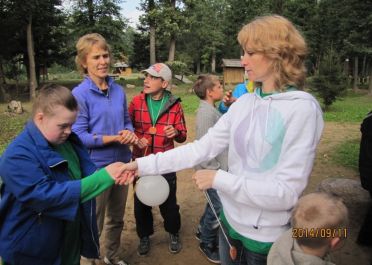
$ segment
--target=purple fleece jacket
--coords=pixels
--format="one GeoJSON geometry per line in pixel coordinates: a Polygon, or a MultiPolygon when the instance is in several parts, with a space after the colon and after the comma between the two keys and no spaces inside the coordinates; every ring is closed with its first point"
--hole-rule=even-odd
{"type": "Polygon", "coordinates": [[[106,96],[87,75],[84,80],[76,87],[71,91],[79,103],[79,111],[77,119],[72,128],[72,129],[79,137],[84,144],[88,149],[91,158],[97,167],[101,168],[111,163],[119,161],[124,162],[128,162],[131,157],[131,152],[128,145],[123,145],[116,143],[103,145],[102,135],[117,135],[120,130],[128,130],[133,131],[133,127],[128,113],[126,95],[122,87],[116,83],[108,76],[107,81],[109,86],[107,95],[106,96]]]}

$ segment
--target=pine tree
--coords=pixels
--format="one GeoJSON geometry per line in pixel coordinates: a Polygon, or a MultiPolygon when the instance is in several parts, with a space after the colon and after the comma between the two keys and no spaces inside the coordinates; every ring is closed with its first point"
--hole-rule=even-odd
{"type": "Polygon", "coordinates": [[[335,50],[331,48],[326,51],[320,63],[318,73],[315,74],[311,83],[311,89],[316,92],[323,101],[324,109],[327,110],[332,103],[345,94],[347,88],[347,84],[346,79],[343,72],[342,65],[340,62],[339,57],[335,50]]]}

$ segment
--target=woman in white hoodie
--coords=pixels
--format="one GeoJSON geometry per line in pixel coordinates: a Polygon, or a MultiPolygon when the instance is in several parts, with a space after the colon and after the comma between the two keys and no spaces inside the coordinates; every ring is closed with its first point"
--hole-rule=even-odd
{"type": "Polygon", "coordinates": [[[196,172],[193,178],[200,189],[205,190],[212,187],[218,191],[223,207],[223,211],[220,217],[229,242],[220,234],[220,255],[222,264],[266,264],[267,254],[273,242],[289,228],[290,213],[307,184],[324,124],[320,107],[315,98],[306,92],[300,91],[303,87],[306,73],[304,62],[307,51],[305,40],[291,22],[280,16],[275,15],[256,18],[242,28],[238,35],[238,40],[244,51],[242,62],[249,79],[257,83],[254,93],[244,95],[238,99],[207,134],[199,140],[166,152],[141,158],[124,166],[123,170],[127,170],[128,174],[136,174],[141,176],[153,174],[162,174],[192,167],[215,157],[228,146],[228,171],[220,170],[201,170],[196,172]],[[229,255],[229,243],[237,249],[237,259],[233,260],[229,255]]]}

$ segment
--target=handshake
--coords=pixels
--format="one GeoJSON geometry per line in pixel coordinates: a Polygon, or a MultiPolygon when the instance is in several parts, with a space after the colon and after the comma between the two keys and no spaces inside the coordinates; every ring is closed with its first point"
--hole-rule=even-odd
{"type": "Polygon", "coordinates": [[[113,163],[105,167],[106,170],[115,182],[115,184],[122,185],[128,185],[132,183],[138,175],[138,168],[137,163],[138,162],[134,161],[129,163],[117,162],[113,163]]]}
{"type": "MultiPolygon", "coordinates": [[[[107,171],[114,180],[115,184],[122,185],[128,185],[132,183],[139,175],[138,169],[138,165],[136,161],[131,162],[127,163],[118,162],[108,165],[106,168],[107,171]]],[[[206,190],[213,187],[214,180],[217,174],[217,170],[201,169],[203,170],[197,170],[192,177],[197,187],[201,190],[206,190]]]]}

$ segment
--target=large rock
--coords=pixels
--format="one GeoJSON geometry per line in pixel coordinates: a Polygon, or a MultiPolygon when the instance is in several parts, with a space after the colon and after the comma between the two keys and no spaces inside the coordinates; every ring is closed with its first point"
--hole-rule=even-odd
{"type": "Polygon", "coordinates": [[[358,231],[365,217],[367,211],[371,202],[369,192],[362,188],[359,180],[350,179],[344,178],[329,178],[324,180],[318,185],[317,190],[333,194],[341,197],[343,200],[349,211],[350,228],[354,228],[358,231]]]}
{"type": "Polygon", "coordinates": [[[22,114],[23,113],[23,109],[22,104],[20,101],[13,100],[8,104],[8,108],[7,106],[9,112],[18,114],[22,114]]]}

